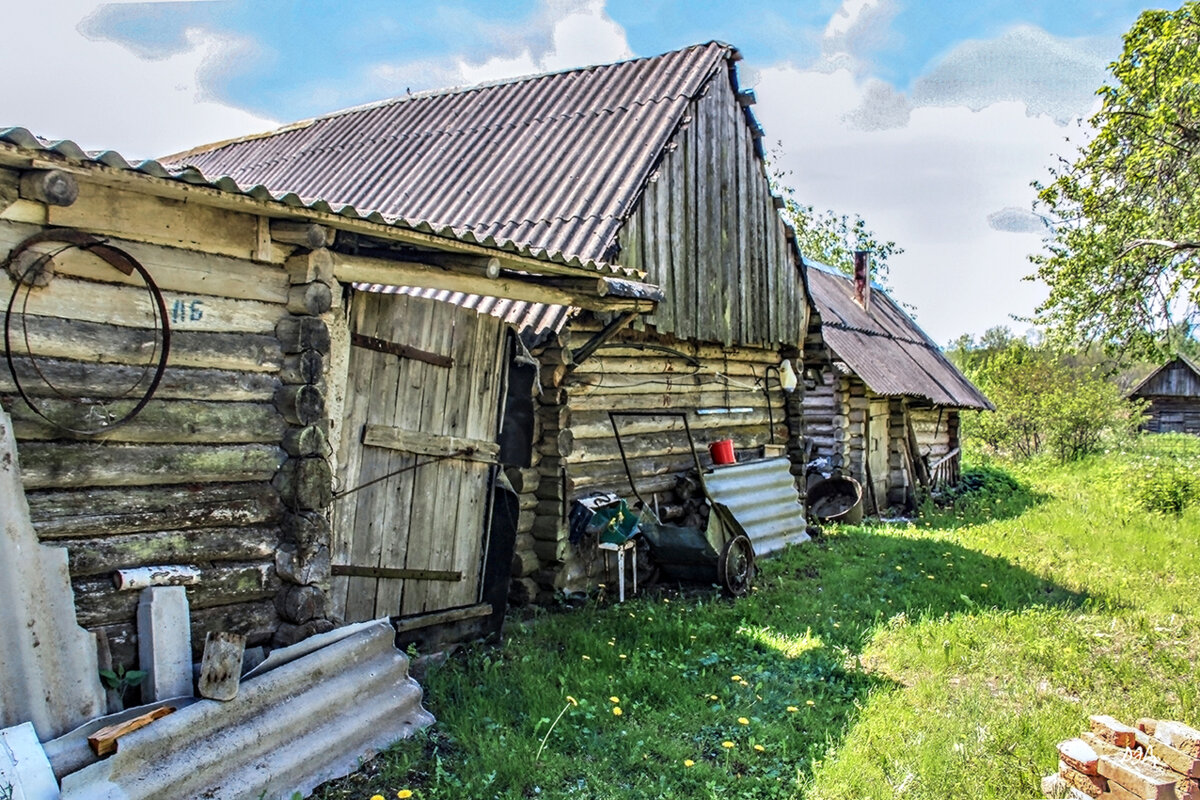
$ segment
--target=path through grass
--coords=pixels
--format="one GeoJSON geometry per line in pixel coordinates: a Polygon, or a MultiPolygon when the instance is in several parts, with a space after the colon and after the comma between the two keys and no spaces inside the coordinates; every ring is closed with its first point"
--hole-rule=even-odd
{"type": "MultiPolygon", "coordinates": [[[[425,675],[426,704],[439,720],[433,730],[401,744],[353,777],[322,789],[320,799],[390,797],[407,788],[418,798],[930,798],[1037,797],[1039,778],[1056,768],[1055,743],[1082,730],[1090,713],[1200,720],[1200,512],[1192,508],[1177,518],[1138,511],[1127,498],[1131,468],[1147,455],[1142,448],[1067,467],[975,473],[979,487],[946,509],[929,508],[917,521],[841,529],[765,563],[753,595],[736,602],[701,593],[662,589],[618,606],[598,603],[509,625],[503,646],[467,650],[425,675]]],[[[1200,439],[1171,445],[1200,461],[1200,439]]]]}

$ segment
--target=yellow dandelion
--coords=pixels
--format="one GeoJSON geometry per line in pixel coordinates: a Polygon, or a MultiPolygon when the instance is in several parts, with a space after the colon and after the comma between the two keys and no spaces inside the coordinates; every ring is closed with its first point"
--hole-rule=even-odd
{"type": "Polygon", "coordinates": [[[806,701],[806,705],[811,706],[809,707],[815,706],[815,702],[810,699],[806,701]]]}
{"type": "Polygon", "coordinates": [[[737,720],[739,724],[744,725],[749,725],[749,719],[744,717],[739,717],[738,720],[737,720]]]}
{"type": "Polygon", "coordinates": [[[623,660],[626,659],[627,659],[627,655],[623,653],[620,653],[618,657],[623,660]]]}
{"type": "Polygon", "coordinates": [[[571,695],[566,696],[566,700],[570,705],[575,706],[579,705],[577,700],[571,695]]]}
{"type": "Polygon", "coordinates": [[[765,752],[765,748],[763,745],[759,744],[755,744],[753,747],[754,750],[760,752],[765,752]]]}
{"type": "Polygon", "coordinates": [[[903,567],[900,565],[898,565],[895,567],[896,571],[902,571],[903,567]]]}
{"type": "Polygon", "coordinates": [[[385,799],[382,795],[376,794],[371,797],[370,800],[385,800],[385,799]]]}
{"type": "Polygon", "coordinates": [[[980,586],[982,588],[987,588],[989,584],[985,583],[981,583],[980,586]]]}
{"type": "Polygon", "coordinates": [[[741,682],[743,678],[739,675],[733,675],[730,679],[734,682],[741,682]]]}
{"type": "Polygon", "coordinates": [[[709,699],[713,701],[715,701],[720,700],[718,696],[714,694],[710,695],[709,694],[709,699]]]}
{"type": "Polygon", "coordinates": [[[408,789],[404,789],[397,792],[397,798],[400,800],[406,800],[413,797],[414,795],[413,791],[408,789]]]}
{"type": "Polygon", "coordinates": [[[620,716],[623,714],[623,710],[618,706],[614,706],[612,712],[614,716],[620,716]]]}
{"type": "Polygon", "coordinates": [[[787,712],[792,713],[798,712],[799,709],[795,706],[788,706],[786,709],[787,712]]]}
{"type": "Polygon", "coordinates": [[[621,702],[620,701],[619,697],[615,696],[610,696],[609,700],[614,704],[618,704],[621,702]]]}
{"type": "Polygon", "coordinates": [[[722,747],[727,749],[731,749],[735,747],[735,744],[731,741],[727,740],[722,742],[722,747]]]}
{"type": "Polygon", "coordinates": [[[683,763],[685,767],[689,768],[694,766],[695,764],[694,760],[690,759],[684,759],[683,763]]]}

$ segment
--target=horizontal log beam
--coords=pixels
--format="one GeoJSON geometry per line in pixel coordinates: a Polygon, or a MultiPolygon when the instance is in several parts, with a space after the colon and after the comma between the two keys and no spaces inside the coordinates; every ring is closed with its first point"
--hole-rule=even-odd
{"type": "Polygon", "coordinates": [[[242,528],[199,529],[158,531],[96,537],[83,540],[62,540],[61,544],[68,547],[70,571],[74,577],[108,574],[117,569],[165,564],[194,565],[217,561],[273,561],[279,533],[274,527],[242,528]]]}
{"type": "Polygon", "coordinates": [[[463,573],[459,571],[449,571],[395,568],[343,565],[334,564],[331,569],[331,575],[336,576],[359,577],[429,581],[440,581],[455,582],[463,580],[463,573]]]}
{"type": "MultiPolygon", "coordinates": [[[[156,398],[128,423],[94,436],[86,437],[90,441],[223,444],[240,443],[275,443],[280,441],[286,429],[283,419],[272,405],[251,403],[213,403],[194,401],[169,401],[156,398]]],[[[69,428],[93,430],[99,428],[96,413],[106,414],[112,419],[121,419],[136,403],[131,400],[112,401],[100,406],[82,405],[78,402],[36,397],[35,402],[45,417],[69,428]]],[[[23,402],[14,402],[10,411],[18,439],[22,441],[59,439],[64,436],[62,430],[46,421],[23,402]]]]}
{"type": "Polygon", "coordinates": [[[35,529],[41,539],[106,536],[144,531],[177,530],[276,524],[282,517],[283,510],[277,493],[268,483],[200,484],[138,488],[55,490],[33,491],[26,495],[35,529]]]}
{"type": "Polygon", "coordinates": [[[59,442],[27,442],[20,446],[22,480],[26,489],[117,486],[133,486],[269,480],[277,471],[285,455],[277,446],[253,445],[207,447],[190,445],[165,445],[67,444],[59,442]]]}

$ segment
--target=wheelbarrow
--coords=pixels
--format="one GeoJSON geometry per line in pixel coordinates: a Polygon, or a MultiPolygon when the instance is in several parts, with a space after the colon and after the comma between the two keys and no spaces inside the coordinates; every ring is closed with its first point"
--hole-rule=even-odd
{"type": "Polygon", "coordinates": [[[754,550],[750,539],[728,510],[713,500],[704,489],[711,509],[706,529],[666,524],[658,520],[651,507],[640,494],[631,470],[618,423],[621,418],[671,417],[681,419],[702,488],[704,487],[704,471],[698,457],[686,413],[659,411],[610,411],[609,416],[625,471],[632,491],[640,504],[640,531],[648,544],[650,558],[663,573],[677,579],[704,582],[716,582],[732,596],[739,597],[748,593],[756,572],[754,550]]]}

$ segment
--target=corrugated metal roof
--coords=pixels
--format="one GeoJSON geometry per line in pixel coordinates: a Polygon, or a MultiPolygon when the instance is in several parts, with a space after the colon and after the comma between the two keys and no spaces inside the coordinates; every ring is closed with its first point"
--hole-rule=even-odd
{"type": "Polygon", "coordinates": [[[878,285],[872,286],[869,310],[865,310],[854,300],[853,280],[827,267],[806,261],[809,282],[815,307],[822,320],[822,334],[830,350],[839,358],[877,394],[885,396],[909,396],[925,399],[937,405],[994,410],[994,406],[944,355],[941,350],[899,306],[878,285]]]}
{"type": "Polygon", "coordinates": [[[226,175],[241,185],[262,185],[272,192],[290,192],[405,219],[418,219],[536,248],[596,260],[609,258],[615,236],[674,131],[683,123],[688,103],[735,51],[728,45],[712,42],[661,55],[450,91],[412,95],[336,113],[258,136],[206,146],[164,159],[177,168],[191,167],[207,173],[226,175]]]}
{"type": "Polygon", "coordinates": [[[788,545],[808,541],[803,503],[798,493],[788,458],[780,457],[718,467],[706,472],[703,477],[706,492],[713,502],[725,506],[750,539],[757,556],[764,556],[778,551],[788,545]]]}
{"type": "Polygon", "coordinates": [[[340,216],[350,220],[362,220],[477,245],[542,261],[578,268],[584,271],[618,275],[622,277],[642,277],[640,271],[619,267],[599,259],[582,257],[532,245],[499,235],[478,232],[462,226],[432,223],[415,216],[389,215],[368,208],[360,211],[354,204],[331,202],[318,195],[306,197],[288,190],[273,191],[260,183],[239,181],[224,175],[210,179],[198,169],[190,167],[169,167],[155,160],[131,162],[115,151],[87,152],[70,140],[44,141],[22,127],[0,128],[0,150],[6,145],[17,151],[53,155],[76,163],[86,163],[212,189],[276,204],[285,209],[303,209],[340,216]]]}
{"type": "Polygon", "coordinates": [[[561,332],[567,321],[577,310],[569,306],[528,302],[445,290],[377,284],[356,284],[354,288],[365,291],[402,294],[441,301],[495,316],[512,325],[520,331],[527,347],[535,347],[543,343],[550,334],[561,332]]]}

